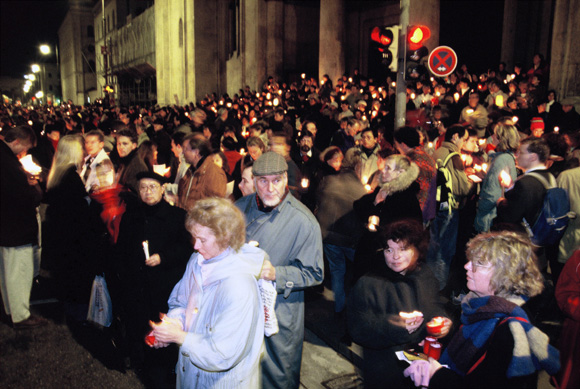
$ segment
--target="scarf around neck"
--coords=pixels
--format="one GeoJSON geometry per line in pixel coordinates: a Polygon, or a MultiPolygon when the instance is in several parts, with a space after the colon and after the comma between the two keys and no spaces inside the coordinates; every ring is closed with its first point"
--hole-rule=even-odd
{"type": "Polygon", "coordinates": [[[520,306],[526,301],[520,296],[507,299],[496,296],[479,297],[471,291],[462,301],[461,329],[453,338],[442,355],[439,363],[448,365],[450,369],[463,376],[469,374],[472,367],[489,346],[488,341],[490,341],[497,326],[503,320],[507,321],[514,340],[513,356],[506,373],[508,378],[530,375],[536,371],[545,370],[551,375],[555,374],[559,369],[559,352],[549,344],[549,337],[530,323],[526,313],[520,306]]]}

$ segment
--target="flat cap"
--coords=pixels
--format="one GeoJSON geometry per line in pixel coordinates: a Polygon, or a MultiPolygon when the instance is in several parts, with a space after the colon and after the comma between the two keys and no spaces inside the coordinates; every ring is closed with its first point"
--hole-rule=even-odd
{"type": "Polygon", "coordinates": [[[252,168],[252,172],[254,176],[258,176],[273,175],[282,173],[288,170],[288,165],[285,160],[282,156],[274,152],[269,151],[263,154],[255,161],[252,168]]]}

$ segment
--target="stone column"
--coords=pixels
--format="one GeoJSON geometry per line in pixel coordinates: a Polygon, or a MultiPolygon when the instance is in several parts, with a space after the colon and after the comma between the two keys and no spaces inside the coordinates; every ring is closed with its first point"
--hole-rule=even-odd
{"type": "Polygon", "coordinates": [[[580,96],[580,54],[580,40],[577,38],[580,34],[580,24],[577,22],[580,17],[580,0],[556,0],[554,15],[554,19],[552,37],[550,80],[550,87],[556,90],[559,99],[570,96],[580,96]]]}
{"type": "Polygon", "coordinates": [[[345,70],[345,57],[344,53],[345,39],[344,0],[320,0],[319,56],[319,80],[324,74],[328,74],[334,85],[339,77],[341,77],[345,70]]]}
{"type": "Polygon", "coordinates": [[[500,60],[506,63],[508,69],[512,69],[514,64],[514,51],[516,35],[517,5],[517,0],[505,0],[504,7],[502,38],[501,56],[500,60]]]}

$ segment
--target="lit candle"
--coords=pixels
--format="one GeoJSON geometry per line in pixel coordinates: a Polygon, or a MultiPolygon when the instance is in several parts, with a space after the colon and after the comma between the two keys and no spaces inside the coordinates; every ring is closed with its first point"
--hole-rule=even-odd
{"type": "Polygon", "coordinates": [[[248,245],[255,247],[259,247],[259,242],[254,240],[252,240],[248,242],[248,245]]]}
{"type": "Polygon", "coordinates": [[[440,335],[443,328],[444,322],[444,318],[442,317],[436,317],[431,320],[431,321],[427,323],[427,331],[429,335],[440,335]]]}
{"type": "Polygon", "coordinates": [[[411,93],[410,97],[413,101],[416,97],[416,94],[415,93],[411,93]]]}
{"type": "Polygon", "coordinates": [[[276,98],[274,98],[273,103],[274,106],[278,106],[279,104],[279,100],[276,96],[276,98]]]}
{"type": "Polygon", "coordinates": [[[480,139],[478,142],[481,147],[483,144],[485,144],[486,140],[484,139],[480,139]]]}
{"type": "Polygon", "coordinates": [[[301,183],[301,187],[304,188],[308,188],[309,184],[309,182],[308,178],[302,178],[301,183]]]}
{"type": "Polygon", "coordinates": [[[480,172],[482,171],[482,167],[480,165],[476,164],[474,165],[474,169],[476,172],[480,172]]]}
{"type": "Polygon", "coordinates": [[[159,164],[157,165],[153,165],[153,169],[154,173],[161,175],[159,176],[164,176],[171,171],[171,167],[166,167],[166,165],[164,164],[159,164]]]}
{"type": "Polygon", "coordinates": [[[230,102],[229,102],[225,105],[229,108],[233,107],[232,106],[232,103],[230,102]]]}
{"type": "Polygon", "coordinates": [[[271,98],[271,94],[269,91],[266,96],[266,99],[270,100],[271,98]]]}
{"type": "Polygon", "coordinates": [[[467,159],[467,155],[465,154],[461,154],[461,158],[464,163],[465,163],[467,159]]]}
{"type": "Polygon", "coordinates": [[[460,97],[459,93],[455,93],[454,96],[454,98],[456,102],[458,101],[460,97]]]}
{"type": "Polygon", "coordinates": [[[302,73],[301,76],[302,79],[305,79],[306,76],[305,73],[302,73]]]}
{"type": "Polygon", "coordinates": [[[368,184],[367,184],[365,185],[364,186],[365,190],[370,193],[372,191],[372,187],[368,184]]]}
{"type": "Polygon", "coordinates": [[[245,156],[246,154],[246,153],[245,149],[241,148],[240,151],[239,151],[242,156],[245,156]]]}
{"type": "Polygon", "coordinates": [[[33,162],[32,158],[33,157],[29,154],[19,160],[25,170],[33,176],[36,176],[40,174],[42,170],[40,166],[33,162]]]}
{"type": "Polygon", "coordinates": [[[352,77],[349,77],[348,80],[349,83],[352,83],[353,81],[352,77]]]}
{"type": "Polygon", "coordinates": [[[428,142],[428,148],[431,149],[433,148],[433,142],[428,142]]]}
{"type": "Polygon", "coordinates": [[[260,97],[260,93],[256,93],[256,97],[259,98],[260,97]]]}
{"type": "Polygon", "coordinates": [[[392,82],[391,85],[392,87],[396,87],[396,82],[392,82]]]}
{"type": "Polygon", "coordinates": [[[145,256],[146,260],[149,260],[150,256],[149,249],[148,241],[146,240],[142,242],[143,249],[145,256]]]}
{"type": "Polygon", "coordinates": [[[503,95],[497,95],[495,99],[495,102],[496,106],[501,107],[505,106],[504,105],[504,100],[503,95]]]}
{"type": "Polygon", "coordinates": [[[483,163],[482,165],[482,169],[485,173],[486,171],[487,173],[488,165],[487,163],[483,163]]]}
{"type": "Polygon", "coordinates": [[[368,183],[368,181],[369,177],[367,176],[362,176],[361,181],[363,184],[363,185],[368,183]]]}
{"type": "Polygon", "coordinates": [[[513,123],[516,124],[518,122],[519,118],[517,116],[513,116],[512,119],[513,123]]]}
{"type": "Polygon", "coordinates": [[[499,175],[499,177],[500,185],[505,188],[507,188],[511,186],[512,180],[510,175],[507,171],[503,170],[502,170],[499,175]]]}
{"type": "Polygon", "coordinates": [[[468,115],[472,115],[474,112],[474,110],[470,108],[471,109],[467,109],[466,112],[468,115]]]}
{"type": "Polygon", "coordinates": [[[367,121],[367,119],[366,115],[363,115],[362,118],[363,121],[367,121]]]}
{"type": "Polygon", "coordinates": [[[559,133],[559,127],[555,126],[557,127],[554,127],[554,131],[555,133],[559,133]]]}

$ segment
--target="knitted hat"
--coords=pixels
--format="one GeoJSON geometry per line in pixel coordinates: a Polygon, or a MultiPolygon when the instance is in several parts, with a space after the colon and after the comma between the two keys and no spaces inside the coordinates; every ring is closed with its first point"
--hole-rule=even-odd
{"type": "Polygon", "coordinates": [[[254,163],[252,168],[252,172],[254,176],[276,175],[284,172],[288,170],[288,165],[285,160],[282,156],[274,152],[266,152],[259,157],[254,163]]]}
{"type": "Polygon", "coordinates": [[[544,129],[545,128],[543,120],[541,117],[533,117],[531,121],[530,130],[540,129],[544,129]]]}

